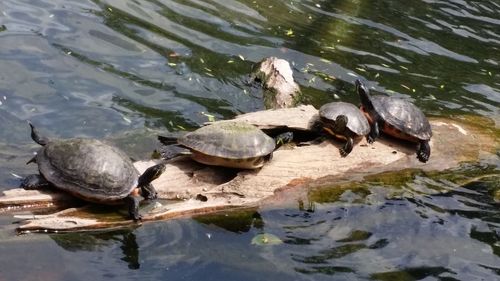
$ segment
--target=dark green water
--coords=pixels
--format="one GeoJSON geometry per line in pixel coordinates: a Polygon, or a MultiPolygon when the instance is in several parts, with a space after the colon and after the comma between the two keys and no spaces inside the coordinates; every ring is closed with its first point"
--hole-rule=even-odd
{"type": "MultiPolygon", "coordinates": [[[[181,1],[154,0],[62,1],[1,0],[0,5],[0,186],[5,189],[19,184],[19,177],[35,172],[35,167],[23,165],[37,148],[29,138],[26,120],[31,120],[48,135],[61,137],[86,136],[112,140],[136,159],[147,157],[156,144],[154,138],[157,132],[196,128],[211,115],[221,119],[262,108],[262,97],[246,88],[244,81],[253,64],[265,57],[276,56],[292,62],[296,79],[309,102],[316,106],[336,99],[358,103],[352,82],[360,76],[374,89],[411,99],[428,115],[452,118],[467,114],[489,118],[498,129],[500,122],[500,5],[499,0],[343,1],[181,1]]],[[[152,223],[133,229],[97,233],[14,236],[11,215],[0,215],[0,280],[362,280],[500,280],[500,204],[493,199],[500,196],[500,161],[497,155],[438,174],[427,174],[417,171],[378,178],[362,183],[322,188],[301,199],[304,203],[293,202],[280,207],[220,216],[152,223]],[[274,234],[284,242],[277,245],[258,246],[251,243],[253,237],[262,233],[274,234]]]]}

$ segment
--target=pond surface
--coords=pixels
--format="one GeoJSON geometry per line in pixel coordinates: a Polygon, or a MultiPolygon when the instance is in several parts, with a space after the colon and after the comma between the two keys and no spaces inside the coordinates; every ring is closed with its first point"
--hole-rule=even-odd
{"type": "MultiPolygon", "coordinates": [[[[194,129],[210,118],[225,119],[240,113],[262,109],[262,95],[248,90],[245,81],[254,63],[266,57],[277,56],[290,62],[307,101],[317,107],[326,102],[337,100],[359,103],[352,82],[360,76],[375,90],[410,99],[429,116],[456,118],[479,115],[492,121],[486,125],[499,128],[500,118],[500,2],[496,0],[345,1],[111,0],[92,1],[72,0],[1,0],[0,5],[0,191],[18,185],[21,177],[37,171],[34,165],[24,165],[38,147],[30,139],[26,120],[32,120],[45,135],[61,137],[83,136],[112,140],[136,159],[148,158],[156,145],[155,136],[158,132],[194,129]]],[[[442,173],[407,171],[374,177],[364,182],[319,188],[280,206],[197,218],[145,224],[137,228],[95,233],[14,236],[12,215],[0,215],[0,280],[359,280],[500,280],[500,159],[495,155],[442,173]],[[278,244],[271,236],[263,246],[251,242],[262,233],[276,235],[278,244]]]]}

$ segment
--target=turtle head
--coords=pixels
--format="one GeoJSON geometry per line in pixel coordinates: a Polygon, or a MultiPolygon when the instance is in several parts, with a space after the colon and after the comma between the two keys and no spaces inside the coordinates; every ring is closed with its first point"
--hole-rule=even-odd
{"type": "Polygon", "coordinates": [[[163,163],[160,163],[150,167],[143,172],[140,176],[138,180],[138,185],[139,187],[143,187],[148,185],[154,180],[161,176],[162,173],[166,171],[166,166],[165,162],[161,162],[163,163]]]}
{"type": "Polygon", "coordinates": [[[359,79],[356,79],[355,83],[356,87],[356,90],[360,98],[362,104],[365,109],[370,110],[374,109],[373,108],[373,105],[371,99],[368,87],[362,83],[359,79]]]}
{"type": "Polygon", "coordinates": [[[348,117],[345,115],[341,115],[343,114],[339,115],[338,115],[335,121],[335,123],[334,127],[335,131],[339,132],[343,132],[346,128],[348,121],[348,117]]]}
{"type": "Polygon", "coordinates": [[[330,134],[336,136],[343,135],[346,129],[346,128],[348,121],[348,117],[345,115],[343,115],[342,114],[337,116],[335,120],[332,122],[325,122],[323,125],[323,129],[330,134]]]}
{"type": "Polygon", "coordinates": [[[31,129],[31,138],[37,143],[42,146],[45,146],[49,141],[46,137],[42,136],[38,133],[38,131],[30,121],[28,121],[28,123],[31,129]]]}
{"type": "Polygon", "coordinates": [[[273,139],[275,139],[276,147],[275,149],[279,148],[281,145],[292,142],[294,137],[294,136],[293,132],[289,131],[290,132],[285,132],[278,135],[273,139]]]}

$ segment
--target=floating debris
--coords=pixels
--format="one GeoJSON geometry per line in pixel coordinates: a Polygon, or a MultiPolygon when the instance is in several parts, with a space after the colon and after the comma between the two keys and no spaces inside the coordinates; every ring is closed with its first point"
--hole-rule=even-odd
{"type": "Polygon", "coordinates": [[[266,233],[260,234],[259,234],[252,238],[251,243],[253,245],[260,245],[258,246],[267,245],[275,245],[282,244],[283,242],[279,237],[273,234],[266,233]]]}
{"type": "Polygon", "coordinates": [[[209,122],[215,122],[215,116],[204,112],[201,112],[201,114],[207,117],[209,122]]]}
{"type": "Polygon", "coordinates": [[[133,122],[131,120],[124,116],[122,118],[126,123],[130,124],[133,122]]]}
{"type": "Polygon", "coordinates": [[[16,178],[21,179],[19,178],[23,178],[23,177],[14,173],[12,173],[10,174],[16,178]]]}

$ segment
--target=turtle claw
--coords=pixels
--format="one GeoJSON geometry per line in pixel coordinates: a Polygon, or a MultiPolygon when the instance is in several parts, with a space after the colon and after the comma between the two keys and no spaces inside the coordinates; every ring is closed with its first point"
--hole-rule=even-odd
{"type": "Polygon", "coordinates": [[[375,142],[375,137],[374,139],[371,135],[367,135],[366,139],[369,144],[371,144],[375,142]]]}
{"type": "Polygon", "coordinates": [[[37,174],[32,174],[34,175],[30,175],[23,179],[20,185],[20,188],[22,188],[26,190],[32,190],[45,188],[49,186],[50,185],[48,181],[44,178],[41,176],[37,174]]]}
{"type": "Polygon", "coordinates": [[[417,159],[422,162],[425,163],[429,160],[431,151],[428,141],[421,141],[417,149],[417,159]]]}
{"type": "Polygon", "coordinates": [[[429,155],[426,155],[426,154],[419,151],[417,154],[417,159],[421,162],[426,163],[429,159],[429,155]]]}
{"type": "Polygon", "coordinates": [[[155,193],[152,193],[145,197],[146,200],[154,200],[158,198],[157,192],[153,192],[155,193]]]}
{"type": "Polygon", "coordinates": [[[354,141],[351,137],[347,137],[347,141],[344,145],[344,146],[339,149],[341,156],[341,157],[345,157],[352,151],[354,143],[354,141]]]}
{"type": "Polygon", "coordinates": [[[376,138],[378,137],[378,127],[375,122],[375,125],[373,126],[372,127],[370,132],[366,137],[367,142],[370,144],[374,143],[376,138]]]}

